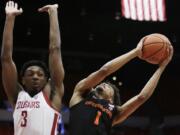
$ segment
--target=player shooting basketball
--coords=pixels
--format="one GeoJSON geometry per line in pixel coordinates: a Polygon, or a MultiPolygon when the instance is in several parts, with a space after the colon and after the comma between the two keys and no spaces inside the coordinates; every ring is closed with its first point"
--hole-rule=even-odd
{"type": "Polygon", "coordinates": [[[142,51],[142,46],[143,40],[141,40],[137,47],[129,52],[114,59],[108,62],[99,69],[82,80],[75,86],[74,92],[70,101],[70,135],[109,135],[112,126],[118,124],[122,122],[143,104],[153,93],[164,70],[168,64],[171,60],[173,53],[173,49],[171,45],[168,49],[169,55],[163,62],[159,64],[159,68],[155,72],[140,92],[140,93],[133,97],[122,105],[119,104],[119,95],[118,97],[119,92],[116,87],[112,84],[108,82],[102,82],[105,78],[119,69],[124,65],[131,60],[136,57],[141,57],[142,51]],[[84,95],[88,92],[87,96],[84,95]]]}
{"type": "Polygon", "coordinates": [[[50,24],[49,41],[50,39],[49,48],[49,62],[50,80],[48,71],[43,62],[39,61],[31,61],[26,63],[23,67],[21,73],[22,86],[18,81],[18,77],[16,67],[12,57],[13,49],[13,33],[15,18],[23,12],[22,8],[18,9],[18,5],[12,1],[8,1],[5,8],[6,17],[3,36],[2,47],[1,52],[2,74],[3,85],[9,101],[13,107],[14,111],[13,113],[14,123],[14,135],[53,135],[57,134],[57,121],[60,116],[59,112],[61,105],[61,100],[64,93],[63,78],[64,80],[64,70],[62,62],[60,48],[61,43],[59,27],[58,20],[58,15],[57,10],[58,6],[57,4],[51,5],[47,5],[39,9],[39,12],[47,12],[49,16],[50,24]]]}

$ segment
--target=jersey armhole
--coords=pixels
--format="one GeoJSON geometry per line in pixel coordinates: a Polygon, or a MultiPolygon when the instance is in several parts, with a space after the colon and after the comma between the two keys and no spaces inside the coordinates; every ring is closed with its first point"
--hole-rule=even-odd
{"type": "Polygon", "coordinates": [[[52,106],[51,102],[48,97],[46,93],[43,91],[42,90],[43,96],[47,104],[55,111],[60,114],[59,110],[58,110],[52,106]]]}

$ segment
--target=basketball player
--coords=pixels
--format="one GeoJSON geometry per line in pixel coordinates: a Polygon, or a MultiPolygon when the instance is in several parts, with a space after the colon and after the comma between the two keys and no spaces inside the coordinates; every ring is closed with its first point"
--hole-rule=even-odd
{"type": "Polygon", "coordinates": [[[122,105],[120,104],[119,99],[117,88],[112,84],[108,82],[102,82],[106,77],[119,69],[124,65],[131,60],[136,57],[141,57],[142,51],[141,53],[142,44],[142,40],[136,48],[130,51],[125,54],[114,59],[108,62],[98,70],[79,82],[75,87],[74,92],[70,101],[70,135],[109,135],[111,127],[122,122],[138,108],[152,95],[164,70],[172,58],[173,52],[172,46],[166,51],[169,51],[169,57],[160,64],[159,67],[152,76],[144,87],[140,92],[140,93],[135,96],[122,105]]]}
{"type": "Polygon", "coordinates": [[[8,1],[5,8],[6,17],[3,36],[1,57],[2,67],[2,71],[3,85],[8,98],[14,110],[13,114],[14,122],[14,135],[57,135],[57,123],[60,116],[59,112],[61,105],[61,101],[64,91],[63,81],[64,77],[64,70],[62,62],[60,48],[61,43],[59,27],[58,20],[58,15],[57,10],[58,6],[57,4],[51,5],[47,5],[39,9],[39,12],[47,12],[49,16],[50,24],[50,32],[49,39],[50,37],[49,50],[49,64],[50,78],[48,78],[48,71],[43,62],[37,61],[31,61],[26,63],[23,67],[21,73],[21,78],[22,82],[18,84],[18,77],[16,67],[12,57],[13,49],[13,30],[16,16],[17,16],[23,13],[22,8],[18,9],[18,5],[12,1],[8,1]]]}

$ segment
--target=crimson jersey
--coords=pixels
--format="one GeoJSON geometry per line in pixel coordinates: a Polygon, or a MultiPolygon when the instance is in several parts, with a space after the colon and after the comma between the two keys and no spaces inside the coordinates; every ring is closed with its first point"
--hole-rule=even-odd
{"type": "Polygon", "coordinates": [[[46,95],[42,91],[37,94],[33,97],[30,96],[27,92],[23,91],[21,91],[18,95],[18,96],[15,108],[13,115],[14,121],[14,134],[17,135],[57,135],[57,126],[58,120],[60,117],[60,113],[51,107],[50,102],[46,95]]]}

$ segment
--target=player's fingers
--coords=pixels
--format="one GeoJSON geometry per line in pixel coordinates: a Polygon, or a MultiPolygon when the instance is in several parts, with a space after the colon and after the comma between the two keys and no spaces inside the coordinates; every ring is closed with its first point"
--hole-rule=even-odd
{"type": "Polygon", "coordinates": [[[6,4],[6,7],[9,7],[9,2],[10,2],[9,0],[6,4]]]}
{"type": "Polygon", "coordinates": [[[57,9],[59,6],[58,4],[54,4],[54,5],[57,9]]]}
{"type": "Polygon", "coordinates": [[[174,46],[170,45],[170,54],[171,58],[172,58],[174,51],[173,47],[174,46]]]}
{"type": "Polygon", "coordinates": [[[19,10],[19,13],[22,13],[23,11],[23,9],[21,7],[19,10]]]}
{"type": "Polygon", "coordinates": [[[39,12],[43,12],[48,10],[48,7],[46,6],[43,7],[38,9],[39,12]]]}
{"type": "Polygon", "coordinates": [[[17,3],[14,4],[15,9],[19,8],[18,7],[17,3]]]}
{"type": "Polygon", "coordinates": [[[9,4],[10,7],[13,7],[13,1],[10,1],[9,4]]]}

